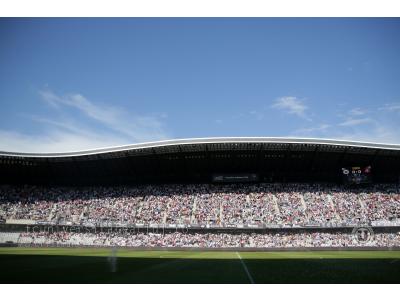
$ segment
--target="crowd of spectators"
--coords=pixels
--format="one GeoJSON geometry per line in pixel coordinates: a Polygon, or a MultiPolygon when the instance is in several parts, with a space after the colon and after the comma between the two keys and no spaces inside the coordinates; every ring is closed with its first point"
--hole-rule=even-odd
{"type": "Polygon", "coordinates": [[[366,214],[362,206],[361,197],[362,196],[357,193],[343,191],[335,192],[331,193],[331,198],[334,204],[335,204],[335,208],[342,221],[345,223],[349,223],[357,221],[362,221],[362,222],[366,221],[366,214]]]}
{"type": "Polygon", "coordinates": [[[279,208],[280,213],[279,217],[280,219],[280,223],[287,224],[300,224],[305,223],[306,218],[305,211],[305,207],[301,200],[301,193],[295,192],[289,191],[291,192],[279,192],[275,194],[279,208]]]}
{"type": "Polygon", "coordinates": [[[378,233],[374,235],[369,239],[365,241],[357,239],[356,235],[349,233],[304,232],[298,233],[242,233],[238,234],[230,233],[188,233],[176,232],[163,234],[159,233],[130,233],[114,232],[108,233],[104,232],[92,233],[60,232],[25,232],[20,235],[18,243],[28,245],[49,245],[72,246],[103,246],[107,247],[111,246],[126,247],[196,247],[213,248],[244,247],[267,248],[308,247],[358,247],[362,246],[381,247],[389,247],[400,246],[400,232],[390,233],[378,233]]]}
{"type": "Polygon", "coordinates": [[[335,209],[335,207],[330,195],[321,191],[315,191],[313,192],[304,192],[303,197],[306,207],[305,212],[307,216],[310,223],[315,224],[319,224],[327,222],[335,222],[337,223],[341,221],[335,209]]]}
{"type": "Polygon", "coordinates": [[[400,217],[400,190],[398,186],[392,187],[388,186],[384,192],[380,191],[376,191],[370,194],[363,194],[363,201],[365,205],[365,210],[367,219],[374,221],[392,219],[396,219],[400,217]]]}
{"type": "Polygon", "coordinates": [[[330,223],[351,224],[374,221],[387,221],[400,219],[400,185],[375,185],[356,189],[352,189],[342,186],[315,184],[248,184],[214,185],[209,184],[189,185],[151,185],[132,187],[117,186],[113,187],[66,187],[4,186],[0,187],[0,218],[7,220],[26,220],[59,223],[92,224],[106,223],[123,224],[140,224],[227,225],[300,225],[315,224],[320,225],[330,223]]]}

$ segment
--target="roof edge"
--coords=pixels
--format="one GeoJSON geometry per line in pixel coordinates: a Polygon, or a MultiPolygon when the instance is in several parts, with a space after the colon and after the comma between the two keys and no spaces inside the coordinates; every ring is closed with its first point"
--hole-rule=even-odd
{"type": "Polygon", "coordinates": [[[369,148],[376,149],[400,151],[400,144],[389,144],[355,141],[330,139],[312,138],[286,137],[207,137],[203,138],[172,139],[159,141],[138,143],[118,146],[92,149],[83,150],[79,151],[63,152],[34,153],[14,152],[0,151],[0,156],[19,157],[68,157],[92,155],[116,152],[150,148],[192,144],[228,143],[272,143],[277,144],[281,143],[286,144],[305,144],[326,145],[350,147],[369,148]]]}

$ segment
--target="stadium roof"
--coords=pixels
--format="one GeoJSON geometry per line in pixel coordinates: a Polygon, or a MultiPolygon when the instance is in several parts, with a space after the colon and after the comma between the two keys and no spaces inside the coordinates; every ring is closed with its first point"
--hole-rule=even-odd
{"type": "Polygon", "coordinates": [[[34,157],[70,157],[92,155],[117,152],[156,148],[173,148],[190,145],[193,151],[193,147],[201,151],[200,145],[213,144],[221,144],[226,145],[225,149],[229,151],[229,147],[236,144],[258,144],[277,145],[281,144],[294,145],[300,145],[304,144],[311,145],[340,147],[363,148],[400,151],[400,144],[390,144],[350,141],[329,139],[303,138],[259,137],[210,137],[208,138],[176,139],[170,140],[142,143],[112,147],[69,152],[49,153],[32,153],[12,152],[0,151],[0,156],[34,157]]]}
{"type": "Polygon", "coordinates": [[[398,182],[400,175],[400,145],[396,145],[309,138],[245,137],[224,137],[215,138],[179,139],[73,152],[57,153],[28,153],[0,152],[0,183],[83,184],[171,182],[208,182],[218,174],[256,174],[261,181],[340,181],[342,167],[361,166],[371,166],[376,180],[383,182],[398,182]]]}

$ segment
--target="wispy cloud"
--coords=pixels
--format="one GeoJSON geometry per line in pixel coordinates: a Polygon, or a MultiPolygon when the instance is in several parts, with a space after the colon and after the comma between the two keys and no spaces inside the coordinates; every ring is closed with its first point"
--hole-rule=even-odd
{"type": "Polygon", "coordinates": [[[312,134],[328,132],[326,131],[332,127],[332,126],[328,124],[320,124],[320,125],[313,127],[309,127],[297,129],[294,132],[295,135],[308,135],[312,134]]]}
{"type": "Polygon", "coordinates": [[[354,108],[350,110],[348,114],[352,116],[359,116],[364,115],[368,112],[367,111],[358,107],[359,108],[354,108]]]}
{"type": "Polygon", "coordinates": [[[108,134],[98,134],[91,132],[84,134],[79,134],[57,129],[52,129],[40,134],[26,134],[16,131],[0,130],[0,144],[1,150],[6,151],[18,152],[39,153],[63,152],[70,151],[74,151],[97,148],[109,147],[119,145],[127,144],[127,140],[108,134]]]}
{"type": "Polygon", "coordinates": [[[378,124],[373,124],[370,128],[360,127],[350,128],[352,127],[340,127],[336,126],[322,127],[324,126],[300,129],[296,130],[292,132],[292,136],[333,139],[342,140],[362,141],[366,142],[387,143],[400,144],[400,133],[397,128],[388,124],[380,124],[376,123],[378,124]]]}
{"type": "Polygon", "coordinates": [[[274,104],[270,107],[282,110],[290,114],[293,114],[297,116],[308,120],[312,120],[306,115],[306,111],[308,108],[303,102],[303,101],[295,97],[291,96],[285,96],[287,97],[282,97],[275,100],[274,104]]]}
{"type": "Polygon", "coordinates": [[[354,126],[363,124],[372,123],[373,121],[372,119],[368,118],[349,118],[343,122],[342,122],[337,125],[342,126],[354,126]]]}
{"type": "Polygon", "coordinates": [[[396,144],[400,144],[400,133],[397,128],[387,124],[376,124],[371,128],[367,130],[365,128],[361,128],[346,132],[347,131],[339,131],[331,134],[331,138],[335,139],[344,140],[362,141],[369,142],[383,143],[396,144]]]}
{"type": "Polygon", "coordinates": [[[61,96],[57,95],[51,91],[48,90],[39,92],[46,102],[55,107],[66,106],[72,107],[86,115],[89,118],[98,122],[112,130],[118,133],[125,135],[130,138],[135,142],[166,139],[167,135],[164,131],[163,125],[160,120],[162,118],[149,115],[144,116],[135,114],[130,112],[129,115],[123,108],[107,105],[95,104],[80,94],[74,94],[61,96]]]}
{"type": "Polygon", "coordinates": [[[99,104],[92,101],[80,94],[59,95],[50,90],[44,90],[39,92],[42,100],[53,109],[52,117],[29,116],[30,120],[42,125],[43,131],[33,135],[29,135],[15,131],[0,130],[0,149],[6,151],[35,152],[53,152],[74,151],[93,148],[106,147],[132,143],[168,139],[163,120],[167,117],[164,113],[144,115],[140,115],[127,111],[121,107],[99,104]],[[72,107],[72,111],[66,109],[72,107]],[[78,118],[77,113],[81,114],[78,118]]]}
{"type": "Polygon", "coordinates": [[[397,106],[392,104],[390,105],[386,105],[380,108],[376,107],[367,109],[358,107],[342,112],[336,116],[337,120],[333,120],[330,124],[323,123],[305,128],[295,129],[291,134],[293,135],[305,137],[314,137],[334,139],[345,140],[364,141],[371,142],[400,144],[400,131],[398,130],[399,122],[388,117],[390,113],[397,111],[397,106]]]}
{"type": "Polygon", "coordinates": [[[400,103],[389,103],[391,104],[386,104],[382,107],[379,108],[379,110],[387,111],[392,112],[400,112],[400,103]]]}

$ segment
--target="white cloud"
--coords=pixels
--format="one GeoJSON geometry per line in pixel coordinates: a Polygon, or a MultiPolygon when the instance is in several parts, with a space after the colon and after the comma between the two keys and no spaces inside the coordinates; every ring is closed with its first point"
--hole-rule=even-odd
{"type": "MultiPolygon", "coordinates": [[[[91,119],[98,122],[112,130],[131,138],[135,142],[140,142],[152,140],[160,140],[168,138],[159,117],[149,115],[145,116],[139,116],[132,113],[127,113],[124,109],[108,105],[103,105],[95,104],[80,94],[74,94],[62,96],[57,95],[51,91],[47,90],[41,92],[42,97],[46,102],[55,107],[68,106],[76,109],[84,114],[91,119]]],[[[161,118],[165,118],[166,114],[161,114],[161,118]]]]}
{"type": "Polygon", "coordinates": [[[366,111],[360,108],[355,108],[351,110],[350,110],[348,114],[354,116],[358,116],[365,115],[366,113],[366,111]]]}
{"type": "Polygon", "coordinates": [[[44,134],[30,135],[14,131],[0,130],[0,146],[2,151],[35,153],[42,153],[61,152],[85,150],[90,149],[108,147],[119,145],[127,144],[126,140],[117,137],[113,135],[104,135],[92,133],[82,134],[84,135],[58,130],[52,130],[44,134]]]}
{"type": "MultiPolygon", "coordinates": [[[[355,108],[340,114],[327,116],[331,118],[336,116],[337,120],[331,120],[330,124],[322,123],[305,128],[296,129],[290,133],[297,136],[319,138],[360,141],[382,143],[387,143],[400,144],[399,120],[389,117],[389,113],[399,110],[400,112],[400,105],[392,104],[379,108],[369,109],[367,110],[363,108],[355,108]]],[[[319,115],[321,119],[325,116],[319,115]]]]}
{"type": "Polygon", "coordinates": [[[96,104],[79,94],[73,94],[62,96],[56,94],[49,90],[40,91],[41,98],[51,107],[55,109],[51,117],[29,116],[30,120],[39,123],[43,126],[43,130],[40,134],[30,135],[10,130],[0,130],[0,149],[4,151],[27,152],[63,152],[114,146],[133,143],[169,139],[161,119],[165,119],[167,115],[162,113],[149,115],[139,115],[128,112],[120,107],[96,104]],[[84,118],[78,118],[75,112],[80,112],[84,118]],[[73,108],[73,112],[63,109],[67,107],[73,108]]]}
{"type": "Polygon", "coordinates": [[[92,129],[88,128],[84,124],[78,123],[74,120],[54,120],[41,117],[37,116],[28,116],[31,120],[46,125],[48,130],[57,128],[60,130],[65,131],[76,134],[82,135],[86,135],[92,133],[92,129]]]}
{"type": "Polygon", "coordinates": [[[367,130],[363,129],[358,129],[351,132],[337,132],[330,137],[334,139],[344,140],[361,141],[368,142],[383,143],[396,144],[400,144],[400,133],[397,128],[389,125],[376,125],[371,129],[367,130]]]}
{"type": "Polygon", "coordinates": [[[305,135],[318,133],[325,132],[330,128],[332,127],[331,125],[327,124],[321,124],[321,125],[314,127],[302,128],[295,130],[294,134],[295,133],[297,135],[305,135]]]}
{"type": "Polygon", "coordinates": [[[303,102],[303,101],[295,97],[289,96],[285,97],[283,97],[276,99],[274,104],[270,107],[279,109],[285,111],[290,114],[294,114],[300,117],[305,119],[310,120],[305,113],[308,108],[303,102]]]}
{"type": "Polygon", "coordinates": [[[292,132],[292,136],[297,136],[313,138],[322,138],[342,140],[361,141],[366,142],[385,143],[400,144],[400,133],[397,128],[389,125],[383,125],[375,124],[370,128],[360,128],[338,127],[334,126],[309,128],[296,130],[292,132]]]}
{"type": "Polygon", "coordinates": [[[355,126],[363,124],[372,123],[373,121],[372,119],[368,118],[349,118],[345,121],[340,123],[339,126],[355,126]]]}
{"type": "Polygon", "coordinates": [[[400,113],[400,103],[392,103],[390,104],[386,104],[382,107],[378,109],[381,110],[392,112],[396,112],[399,111],[400,113]]]}

